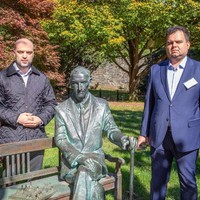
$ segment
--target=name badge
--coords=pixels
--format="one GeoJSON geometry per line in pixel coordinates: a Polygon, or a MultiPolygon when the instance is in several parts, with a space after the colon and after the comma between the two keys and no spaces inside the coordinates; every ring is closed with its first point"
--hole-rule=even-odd
{"type": "Polygon", "coordinates": [[[198,83],[194,78],[191,78],[191,79],[185,82],[184,84],[187,89],[191,88],[192,87],[198,83]]]}

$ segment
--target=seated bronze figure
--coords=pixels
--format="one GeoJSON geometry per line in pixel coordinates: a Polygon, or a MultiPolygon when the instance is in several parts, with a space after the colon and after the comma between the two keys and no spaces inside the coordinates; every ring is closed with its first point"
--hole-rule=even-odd
{"type": "Polygon", "coordinates": [[[72,90],[71,96],[66,100],[58,105],[56,109],[55,121],[56,125],[55,136],[55,142],[61,151],[62,153],[62,157],[61,178],[74,185],[73,192],[73,200],[100,200],[105,199],[103,187],[98,181],[107,174],[107,168],[105,162],[105,156],[102,147],[102,132],[106,133],[108,139],[113,143],[124,149],[130,148],[129,138],[121,133],[121,132],[114,121],[111,112],[107,103],[104,99],[98,98],[92,95],[88,90],[89,85],[91,81],[90,71],[83,67],[78,65],[71,73],[70,82],[72,90]]]}

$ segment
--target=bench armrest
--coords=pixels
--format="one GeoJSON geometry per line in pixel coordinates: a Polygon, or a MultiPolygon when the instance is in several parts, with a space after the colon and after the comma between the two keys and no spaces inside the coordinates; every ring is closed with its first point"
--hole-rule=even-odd
{"type": "Polygon", "coordinates": [[[124,165],[125,164],[125,160],[122,158],[117,157],[113,157],[109,154],[105,154],[105,159],[109,161],[110,162],[114,162],[115,164],[115,172],[116,174],[121,173],[121,165],[124,165]]]}

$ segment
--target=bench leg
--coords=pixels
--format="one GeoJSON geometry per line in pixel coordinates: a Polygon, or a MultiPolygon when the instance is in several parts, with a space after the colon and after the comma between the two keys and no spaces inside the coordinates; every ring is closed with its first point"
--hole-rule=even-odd
{"type": "Polygon", "coordinates": [[[115,183],[116,184],[115,187],[115,192],[114,196],[115,200],[122,200],[122,175],[121,174],[117,174],[116,180],[117,179],[115,183]]]}

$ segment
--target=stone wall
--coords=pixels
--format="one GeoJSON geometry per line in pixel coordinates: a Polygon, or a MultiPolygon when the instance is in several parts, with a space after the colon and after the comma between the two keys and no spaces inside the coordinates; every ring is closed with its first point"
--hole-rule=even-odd
{"type": "MultiPolygon", "coordinates": [[[[127,73],[124,72],[120,69],[113,63],[107,63],[106,65],[102,66],[100,66],[97,70],[92,73],[92,77],[91,88],[97,89],[114,90],[122,89],[128,91],[129,78],[127,73]]],[[[119,60],[120,64],[124,66],[122,67],[126,67],[123,63],[123,62],[119,60]]]]}

